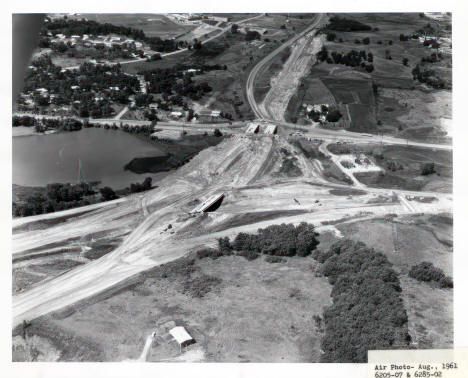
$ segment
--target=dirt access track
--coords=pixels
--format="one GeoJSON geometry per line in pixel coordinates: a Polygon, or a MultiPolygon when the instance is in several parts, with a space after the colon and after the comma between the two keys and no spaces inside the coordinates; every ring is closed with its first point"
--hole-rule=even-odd
{"type": "Polygon", "coordinates": [[[25,320],[29,320],[70,305],[114,287],[140,272],[176,259],[194,250],[216,243],[217,238],[225,236],[231,237],[240,232],[252,232],[271,224],[309,222],[319,226],[326,221],[338,221],[343,218],[380,216],[385,214],[434,213],[452,210],[452,195],[417,192],[420,196],[429,195],[437,199],[431,203],[413,202],[410,207],[405,201],[394,200],[396,191],[400,198],[413,192],[368,188],[360,188],[359,195],[339,196],[331,195],[330,190],[351,187],[329,183],[315,163],[285,139],[266,136],[236,136],[228,137],[222,142],[201,152],[187,164],[165,178],[156,189],[107,203],[98,208],[82,209],[81,215],[61,220],[62,214],[57,212],[40,221],[36,216],[30,221],[23,219],[13,221],[13,259],[18,256],[26,257],[40,250],[45,253],[52,248],[65,247],[79,240],[83,248],[88,248],[94,238],[119,238],[123,240],[117,248],[103,257],[75,268],[57,277],[39,282],[25,291],[13,296],[13,323],[15,327],[25,320]],[[225,194],[221,207],[214,212],[194,216],[189,214],[196,205],[210,196],[221,192],[225,194]],[[293,178],[282,170],[285,160],[292,160],[297,172],[293,178]]]}

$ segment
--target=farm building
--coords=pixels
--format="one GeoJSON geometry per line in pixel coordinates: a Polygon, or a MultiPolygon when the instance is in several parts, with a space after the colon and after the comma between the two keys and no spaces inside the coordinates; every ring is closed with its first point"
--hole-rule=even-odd
{"type": "Polygon", "coordinates": [[[177,342],[181,348],[192,344],[196,342],[194,338],[186,331],[184,327],[180,326],[175,326],[177,327],[172,328],[169,332],[177,342]]]}
{"type": "Polygon", "coordinates": [[[183,113],[179,111],[174,111],[170,113],[170,118],[175,119],[180,119],[182,117],[183,113]]]}

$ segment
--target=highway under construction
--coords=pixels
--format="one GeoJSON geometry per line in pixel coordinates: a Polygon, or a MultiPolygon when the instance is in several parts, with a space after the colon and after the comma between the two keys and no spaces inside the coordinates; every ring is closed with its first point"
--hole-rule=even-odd
{"type": "MultiPolygon", "coordinates": [[[[331,181],[325,174],[319,161],[308,157],[288,137],[289,132],[299,127],[284,122],[280,114],[271,110],[285,107],[277,104],[279,97],[275,90],[266,98],[267,104],[257,104],[252,96],[256,73],[282,49],[296,43],[297,54],[292,57],[303,59],[304,43],[308,44],[313,55],[318,46],[312,38],[323,16],[318,16],[309,28],[286,43],[263,60],[252,70],[247,82],[247,93],[251,106],[259,121],[271,124],[258,133],[257,127],[244,125],[222,125],[221,130],[227,132],[223,142],[202,151],[189,162],[164,178],[155,189],[116,200],[67,211],[13,220],[13,258],[32,259],[38,254],[59,253],[71,244],[89,248],[89,240],[110,239],[123,240],[114,250],[101,258],[88,262],[54,278],[42,281],[13,296],[13,325],[18,327],[21,323],[67,307],[116,287],[141,272],[177,259],[195,250],[215,244],[218,238],[227,236],[231,237],[240,232],[252,232],[272,224],[309,222],[317,226],[318,231],[326,222],[338,223],[346,218],[367,219],[388,214],[403,214],[451,212],[453,203],[451,194],[367,187],[358,181],[342,165],[336,164],[344,175],[350,178],[352,185],[331,181]],[[298,174],[291,177],[280,172],[286,156],[294,156],[298,174]],[[358,196],[330,196],[330,190],[356,188],[365,193],[358,196]],[[407,199],[415,196],[432,198],[432,201],[412,201],[407,199]],[[272,215],[266,220],[258,216],[266,212],[272,215]],[[278,132],[278,138],[270,135],[278,132]],[[208,211],[215,206],[217,211],[208,211]]],[[[313,138],[322,141],[322,152],[332,161],[337,158],[326,149],[327,142],[339,140],[351,142],[408,145],[450,150],[452,146],[413,142],[397,138],[304,128],[304,139],[313,138]]],[[[304,70],[309,63],[304,60],[299,64],[291,58],[292,72],[304,70]]],[[[180,127],[175,124],[157,126],[170,129],[180,127]]]]}

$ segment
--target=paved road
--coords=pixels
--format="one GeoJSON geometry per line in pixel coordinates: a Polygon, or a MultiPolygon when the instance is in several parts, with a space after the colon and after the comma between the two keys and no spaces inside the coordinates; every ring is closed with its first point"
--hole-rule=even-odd
{"type": "Polygon", "coordinates": [[[248,100],[251,107],[257,118],[262,119],[268,119],[268,116],[262,113],[262,112],[254,97],[254,85],[255,79],[259,72],[278,54],[286,48],[305,35],[310,32],[319,25],[322,20],[323,16],[322,14],[317,14],[314,22],[310,25],[303,31],[292,38],[285,43],[280,46],[264,58],[253,68],[248,77],[246,85],[246,91],[248,100]]]}
{"type": "MultiPolygon", "coordinates": [[[[409,146],[447,150],[452,150],[453,146],[451,145],[420,142],[389,136],[382,136],[370,134],[352,132],[344,130],[333,130],[318,128],[314,128],[283,122],[268,120],[268,122],[276,124],[291,133],[299,132],[306,137],[311,138],[321,139],[332,142],[343,142],[367,144],[380,144],[409,146]]],[[[216,128],[232,134],[239,133],[243,134],[247,126],[246,122],[241,121],[207,124],[182,122],[176,121],[171,121],[167,122],[158,122],[156,127],[165,130],[180,131],[181,127],[198,132],[202,132],[216,128]]],[[[93,119],[89,118],[90,122],[110,125],[115,124],[119,128],[121,123],[131,126],[137,126],[150,125],[151,121],[141,120],[124,120],[106,119],[93,119]]],[[[58,119],[65,118],[60,116],[44,115],[21,112],[17,112],[13,115],[24,116],[30,116],[38,119],[47,118],[58,119]]],[[[72,118],[83,121],[83,118],[73,116],[68,118],[72,118]]]]}

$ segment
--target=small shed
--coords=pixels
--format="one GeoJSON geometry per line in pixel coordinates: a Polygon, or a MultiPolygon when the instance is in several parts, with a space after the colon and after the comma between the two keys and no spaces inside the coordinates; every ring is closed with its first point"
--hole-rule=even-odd
{"type": "Polygon", "coordinates": [[[195,343],[195,339],[186,331],[184,327],[180,326],[175,327],[168,331],[178,343],[181,348],[192,344],[195,343]]]}

